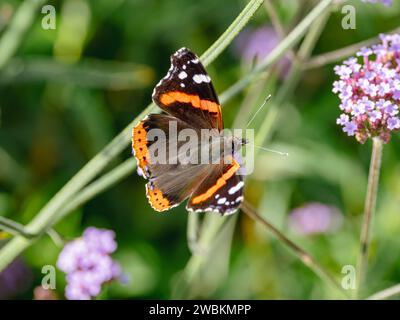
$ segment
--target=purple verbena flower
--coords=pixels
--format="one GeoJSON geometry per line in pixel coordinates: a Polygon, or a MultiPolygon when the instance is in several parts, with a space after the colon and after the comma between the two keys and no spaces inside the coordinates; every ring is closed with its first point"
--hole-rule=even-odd
{"type": "Polygon", "coordinates": [[[111,258],[110,254],[116,250],[117,245],[114,232],[110,230],[99,229],[92,227],[88,227],[84,232],[82,237],[74,240],[65,245],[58,258],[57,264],[58,268],[66,273],[67,285],[65,291],[66,298],[70,300],[87,300],[98,295],[101,292],[101,288],[103,284],[119,277],[121,273],[119,265],[111,258]]]}
{"type": "Polygon", "coordinates": [[[255,58],[262,59],[271,52],[278,43],[279,42],[279,38],[275,31],[272,27],[268,26],[265,26],[255,29],[246,28],[239,36],[235,44],[235,49],[238,55],[244,60],[251,63],[255,58]]]}
{"type": "Polygon", "coordinates": [[[311,235],[335,232],[340,227],[342,220],[342,216],[337,208],[316,202],[311,202],[295,209],[289,214],[289,227],[296,233],[303,235],[311,235]]]}
{"type": "MultiPolygon", "coordinates": [[[[245,28],[238,36],[234,43],[234,51],[239,58],[247,64],[255,62],[257,63],[266,57],[279,43],[280,39],[274,28],[270,25],[266,25],[256,28],[245,28]]],[[[290,65],[290,60],[285,57],[279,61],[279,65],[281,68],[280,76],[284,77],[287,73],[290,65]]]]}
{"type": "Polygon", "coordinates": [[[396,117],[392,117],[388,118],[388,122],[387,120],[388,125],[387,125],[389,130],[393,130],[400,129],[400,119],[396,117]]]}
{"type": "Polygon", "coordinates": [[[389,140],[392,132],[400,130],[399,108],[400,94],[400,35],[395,34],[391,35],[380,35],[381,43],[370,48],[366,47],[361,49],[357,54],[358,58],[353,57],[344,61],[342,65],[337,66],[333,69],[340,79],[333,83],[333,91],[340,98],[341,102],[339,107],[343,112],[337,122],[349,136],[355,136],[360,143],[364,143],[368,138],[375,137],[380,137],[386,144],[389,140]]]}
{"type": "Polygon", "coordinates": [[[349,116],[346,114],[341,114],[339,118],[337,120],[337,124],[344,125],[349,122],[349,116]]]}
{"type": "Polygon", "coordinates": [[[351,121],[352,122],[346,122],[343,127],[343,131],[347,133],[349,137],[350,136],[354,136],[357,129],[357,126],[355,122],[351,121]]]}
{"type": "MultiPolygon", "coordinates": [[[[386,6],[391,6],[393,2],[393,0],[379,0],[380,2],[386,6]]],[[[369,3],[376,3],[379,1],[377,0],[361,0],[362,2],[369,3]]]]}

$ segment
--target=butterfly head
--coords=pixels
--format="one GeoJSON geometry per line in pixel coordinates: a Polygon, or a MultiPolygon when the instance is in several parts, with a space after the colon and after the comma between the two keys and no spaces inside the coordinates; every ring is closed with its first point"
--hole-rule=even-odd
{"type": "Polygon", "coordinates": [[[248,143],[247,139],[245,139],[233,136],[234,135],[227,135],[229,136],[224,136],[224,151],[225,155],[233,155],[237,153],[238,153],[242,146],[248,143]]]}

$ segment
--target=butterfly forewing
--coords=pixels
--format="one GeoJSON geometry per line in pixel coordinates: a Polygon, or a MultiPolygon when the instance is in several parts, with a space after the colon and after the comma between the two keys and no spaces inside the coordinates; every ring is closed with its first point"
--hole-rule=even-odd
{"type": "Polygon", "coordinates": [[[220,105],[210,78],[207,73],[198,57],[192,52],[184,47],[171,56],[171,66],[166,76],[158,83],[153,92],[152,99],[162,109],[168,113],[178,118],[199,128],[215,128],[221,130],[223,129],[223,125],[220,105]]]}

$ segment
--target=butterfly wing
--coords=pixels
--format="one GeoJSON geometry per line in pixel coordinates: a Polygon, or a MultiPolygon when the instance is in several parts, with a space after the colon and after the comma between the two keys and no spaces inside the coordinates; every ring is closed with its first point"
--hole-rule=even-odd
{"type": "Polygon", "coordinates": [[[182,48],[171,56],[171,65],[167,74],[156,86],[153,92],[152,99],[163,110],[187,123],[193,124],[198,128],[213,128],[223,130],[223,124],[220,105],[215,91],[210,78],[207,73],[204,67],[197,56],[187,48],[182,48]]]}
{"type": "Polygon", "coordinates": [[[232,162],[228,164],[221,163],[215,166],[209,174],[202,182],[194,192],[188,202],[186,207],[188,211],[196,212],[213,211],[221,213],[222,215],[231,214],[235,212],[243,201],[243,188],[244,184],[243,180],[243,176],[239,174],[240,165],[236,160],[232,160],[232,162]]]}
{"type": "Polygon", "coordinates": [[[183,164],[178,161],[172,163],[173,156],[170,154],[170,150],[180,150],[183,143],[177,139],[176,134],[185,129],[192,129],[184,122],[172,116],[163,114],[150,114],[133,129],[132,146],[137,163],[139,173],[149,180],[146,186],[146,193],[150,203],[153,208],[158,211],[165,211],[179,204],[190,195],[209,172],[209,165],[205,164],[183,164]],[[158,130],[163,133],[155,138],[152,134],[153,130],[158,130]],[[177,130],[170,130],[171,123],[175,124],[177,130]]]}

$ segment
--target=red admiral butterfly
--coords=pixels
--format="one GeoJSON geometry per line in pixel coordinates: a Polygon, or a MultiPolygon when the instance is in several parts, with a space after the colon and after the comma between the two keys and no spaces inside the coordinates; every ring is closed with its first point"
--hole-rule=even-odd
{"type": "Polygon", "coordinates": [[[220,136],[222,143],[234,145],[234,149],[245,143],[242,139],[234,138],[230,139],[222,135],[223,125],[221,110],[217,95],[204,67],[197,56],[186,48],[182,48],[171,56],[171,66],[167,74],[156,86],[153,92],[152,99],[166,114],[151,114],[137,124],[133,130],[132,141],[132,147],[138,166],[138,171],[150,181],[146,184],[146,193],[152,207],[157,211],[163,211],[173,208],[189,197],[186,209],[195,212],[214,211],[223,214],[230,214],[235,212],[243,200],[243,176],[239,174],[240,164],[231,154],[221,154],[220,160],[216,163],[199,164],[185,163],[168,163],[162,164],[152,162],[152,147],[154,143],[148,136],[150,129],[159,129],[166,133],[166,137],[162,142],[168,151],[171,146],[176,146],[179,142],[174,141],[168,131],[171,121],[176,122],[177,131],[191,129],[199,132],[203,129],[215,130],[220,136]],[[226,161],[228,157],[230,161],[226,161]]]}

